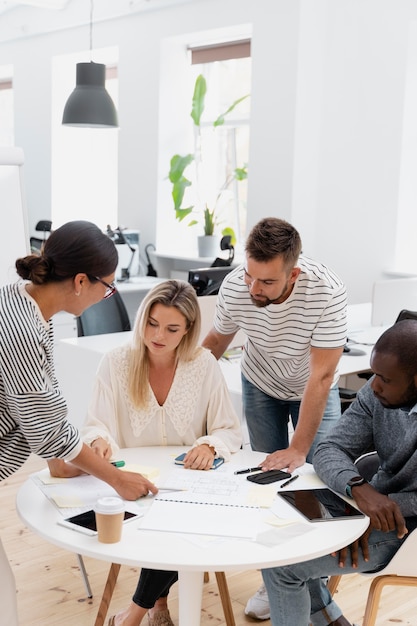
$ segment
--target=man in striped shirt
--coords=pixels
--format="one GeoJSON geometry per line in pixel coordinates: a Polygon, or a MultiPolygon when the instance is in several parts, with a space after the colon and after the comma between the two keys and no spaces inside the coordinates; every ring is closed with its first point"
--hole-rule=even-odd
{"type": "MultiPolygon", "coordinates": [[[[337,367],[346,339],[346,289],[341,280],[327,266],[301,255],[301,239],[296,229],[286,221],[273,217],[263,219],[254,226],[248,237],[245,248],[245,262],[227,275],[220,288],[213,327],[202,343],[219,359],[239,329],[246,333],[247,339],[241,361],[243,403],[252,449],[268,453],[262,465],[263,470],[287,468],[290,473],[307,460],[311,460],[316,444],[341,415],[337,381],[337,367]],[[294,428],[294,433],[289,443],[288,424],[290,417],[294,428]]],[[[246,611],[248,615],[262,619],[269,619],[269,606],[266,596],[264,610],[251,609],[249,601],[246,611]]]]}

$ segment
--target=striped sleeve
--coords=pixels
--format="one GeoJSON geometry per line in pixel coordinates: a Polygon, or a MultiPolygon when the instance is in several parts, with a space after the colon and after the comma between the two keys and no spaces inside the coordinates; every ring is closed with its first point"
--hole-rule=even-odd
{"type": "Polygon", "coordinates": [[[48,324],[41,318],[38,310],[33,301],[23,295],[17,284],[0,289],[0,416],[0,476],[8,475],[23,463],[29,454],[33,452],[47,459],[52,457],[73,458],[79,453],[82,445],[77,429],[67,421],[67,406],[56,381],[53,359],[53,333],[48,324]]]}

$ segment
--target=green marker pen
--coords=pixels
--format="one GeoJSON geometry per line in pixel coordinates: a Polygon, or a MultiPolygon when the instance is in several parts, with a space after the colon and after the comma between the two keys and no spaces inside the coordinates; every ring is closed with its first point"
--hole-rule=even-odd
{"type": "Polygon", "coordinates": [[[116,467],[123,467],[125,466],[125,462],[122,460],[118,461],[114,461],[110,463],[116,467]]]}

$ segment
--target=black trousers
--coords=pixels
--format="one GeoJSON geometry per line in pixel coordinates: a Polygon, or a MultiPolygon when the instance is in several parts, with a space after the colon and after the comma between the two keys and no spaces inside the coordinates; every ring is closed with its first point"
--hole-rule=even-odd
{"type": "Polygon", "coordinates": [[[134,603],[143,608],[148,609],[153,608],[154,604],[159,598],[168,596],[169,591],[171,587],[178,579],[178,572],[142,568],[137,587],[132,599],[134,603]]]}

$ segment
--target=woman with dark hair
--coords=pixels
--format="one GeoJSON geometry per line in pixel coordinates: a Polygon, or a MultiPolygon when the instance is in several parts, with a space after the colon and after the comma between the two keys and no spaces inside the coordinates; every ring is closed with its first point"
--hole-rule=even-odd
{"type": "MultiPolygon", "coordinates": [[[[137,473],[121,472],[83,443],[76,428],[67,421],[67,407],[56,380],[53,358],[53,339],[52,316],[62,310],[77,316],[90,306],[115,292],[113,281],[118,258],[114,243],[91,222],[75,221],[66,224],[54,231],[46,241],[40,255],[30,255],[16,260],[16,270],[22,280],[0,288],[0,480],[7,478],[21,466],[32,452],[48,460],[53,472],[54,458],[72,461],[64,464],[70,476],[73,468],[92,474],[107,482],[125,499],[133,500],[150,492],[157,493],[157,488],[149,481],[137,473]]],[[[11,626],[18,625],[14,577],[0,541],[0,603],[3,613],[3,622],[11,626]]]]}

